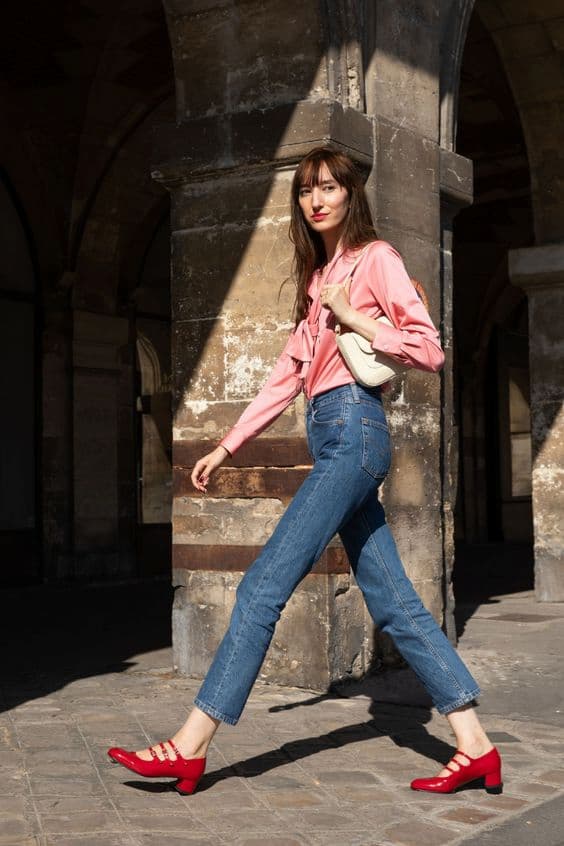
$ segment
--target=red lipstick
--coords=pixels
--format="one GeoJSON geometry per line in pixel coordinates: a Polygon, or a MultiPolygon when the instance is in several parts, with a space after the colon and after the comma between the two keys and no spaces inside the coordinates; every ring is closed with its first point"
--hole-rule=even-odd
{"type": "Polygon", "coordinates": [[[312,215],[312,219],[315,221],[320,221],[324,219],[327,215],[326,213],[319,213],[312,215]]]}

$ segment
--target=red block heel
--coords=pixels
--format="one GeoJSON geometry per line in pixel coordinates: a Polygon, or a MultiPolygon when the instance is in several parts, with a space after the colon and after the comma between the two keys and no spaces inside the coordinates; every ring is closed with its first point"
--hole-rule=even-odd
{"type": "Polygon", "coordinates": [[[174,789],[183,794],[193,794],[205,770],[206,758],[195,758],[185,759],[180,753],[172,741],[167,740],[177,756],[173,762],[170,758],[163,742],[159,744],[166,760],[160,760],[152,747],[150,751],[153,759],[149,761],[142,760],[135,752],[130,752],[118,747],[109,748],[108,754],[112,761],[120,764],[135,773],[144,777],[153,778],[164,777],[179,779],[174,789]]]}
{"type": "Polygon", "coordinates": [[[460,767],[455,771],[450,765],[453,759],[445,767],[450,770],[450,774],[444,777],[424,778],[416,779],[411,782],[411,789],[439,793],[453,793],[457,788],[483,778],[485,788],[488,793],[501,794],[503,789],[501,774],[501,758],[495,747],[487,753],[474,759],[459,749],[455,754],[462,755],[471,763],[462,765],[459,761],[454,762],[460,767]]]}
{"type": "Polygon", "coordinates": [[[193,794],[197,786],[199,779],[181,779],[174,785],[174,789],[179,793],[183,795],[188,795],[193,794]]]}
{"type": "Polygon", "coordinates": [[[491,794],[501,794],[503,790],[503,786],[501,776],[501,768],[496,771],[489,773],[484,777],[484,785],[487,792],[491,794]]]}

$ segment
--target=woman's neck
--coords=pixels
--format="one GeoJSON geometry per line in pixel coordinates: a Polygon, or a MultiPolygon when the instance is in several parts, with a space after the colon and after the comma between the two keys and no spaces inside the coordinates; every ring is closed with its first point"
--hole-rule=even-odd
{"type": "Polygon", "coordinates": [[[341,231],[330,232],[332,231],[322,234],[327,263],[331,262],[337,252],[341,247],[341,231]]]}

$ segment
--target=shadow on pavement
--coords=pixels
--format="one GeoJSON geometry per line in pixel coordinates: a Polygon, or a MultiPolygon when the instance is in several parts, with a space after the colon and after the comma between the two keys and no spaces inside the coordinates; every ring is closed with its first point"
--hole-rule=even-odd
{"type": "Polygon", "coordinates": [[[458,639],[463,635],[467,622],[474,614],[479,606],[498,603],[497,596],[520,593],[534,589],[534,562],[532,544],[503,542],[478,544],[457,543],[453,576],[453,586],[456,603],[455,610],[456,631],[458,639]]]}
{"type": "Polygon", "coordinates": [[[169,647],[171,643],[171,611],[174,590],[167,580],[97,586],[42,586],[2,590],[3,611],[0,620],[0,636],[4,647],[0,710],[15,707],[29,700],[48,695],[75,680],[126,670],[138,663],[132,657],[169,647]]]}

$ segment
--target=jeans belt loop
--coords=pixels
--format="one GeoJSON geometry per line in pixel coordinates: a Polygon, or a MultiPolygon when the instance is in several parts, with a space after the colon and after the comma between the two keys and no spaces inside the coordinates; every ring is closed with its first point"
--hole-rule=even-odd
{"type": "Polygon", "coordinates": [[[356,382],[352,382],[354,383],[351,383],[351,390],[353,398],[354,403],[360,403],[360,398],[358,386],[356,382]]]}

